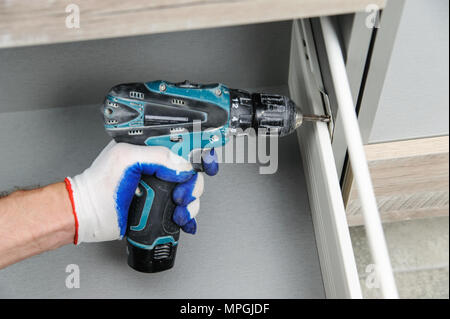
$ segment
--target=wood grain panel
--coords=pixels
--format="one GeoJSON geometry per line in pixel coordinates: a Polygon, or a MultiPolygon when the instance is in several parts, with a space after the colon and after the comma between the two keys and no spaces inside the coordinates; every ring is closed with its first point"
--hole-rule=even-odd
{"type": "MultiPolygon", "coordinates": [[[[388,222],[445,215],[449,215],[449,136],[437,137],[367,145],[365,149],[380,213],[383,221],[388,222]]],[[[349,225],[362,225],[363,221],[360,210],[361,208],[356,188],[352,186],[350,190],[346,210],[349,225]]]]}
{"type": "Polygon", "coordinates": [[[30,1],[8,0],[0,0],[0,48],[54,43],[137,35],[215,27],[275,21],[323,15],[330,15],[346,13],[364,10],[368,4],[376,4],[383,8],[385,0],[275,0],[156,0],[148,1],[130,0],[126,1],[110,0],[74,0],[48,1],[40,0],[30,1]],[[78,5],[80,12],[80,28],[67,28],[65,22],[66,18],[70,13],[65,12],[67,5],[72,4],[78,5]]]}

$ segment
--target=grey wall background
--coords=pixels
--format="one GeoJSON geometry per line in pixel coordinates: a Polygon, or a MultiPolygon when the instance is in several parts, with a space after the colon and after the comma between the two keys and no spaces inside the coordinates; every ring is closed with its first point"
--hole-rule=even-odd
{"type": "Polygon", "coordinates": [[[447,135],[449,131],[449,72],[449,2],[445,0],[426,1],[422,0],[406,0],[403,13],[394,46],[388,70],[375,120],[369,140],[370,143],[441,135],[447,135]]]}
{"type": "MultiPolygon", "coordinates": [[[[0,298],[66,298],[112,297],[124,298],[323,298],[324,291],[300,155],[296,137],[290,136],[280,141],[278,172],[272,175],[260,175],[256,164],[222,164],[218,176],[207,178],[198,221],[200,230],[196,236],[182,235],[175,268],[170,271],[152,275],[137,273],[126,265],[125,242],[120,241],[64,247],[26,260],[0,271],[0,298]],[[80,266],[81,288],[69,290],[65,286],[66,266],[73,263],[80,266]]],[[[290,40],[290,22],[268,24],[138,37],[14,49],[0,50],[0,191],[48,184],[79,173],[88,166],[109,140],[103,129],[98,107],[109,87],[121,82],[165,79],[176,81],[187,79],[202,82],[222,82],[234,87],[265,87],[267,92],[287,94],[287,75],[290,40]]]]}
{"type": "Polygon", "coordinates": [[[233,87],[262,87],[286,84],[289,56],[291,22],[279,22],[253,25],[132,37],[0,50],[0,112],[101,103],[107,90],[116,84],[130,82],[143,82],[160,79],[172,81],[182,81],[186,79],[203,83],[221,82],[233,87]]]}

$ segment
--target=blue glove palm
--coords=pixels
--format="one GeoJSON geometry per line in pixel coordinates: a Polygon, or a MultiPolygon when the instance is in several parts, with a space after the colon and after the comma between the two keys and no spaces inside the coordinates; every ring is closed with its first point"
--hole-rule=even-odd
{"type": "MultiPolygon", "coordinates": [[[[188,180],[177,185],[173,192],[173,199],[177,206],[173,215],[173,221],[181,227],[187,233],[195,234],[197,227],[195,216],[199,208],[199,195],[197,189],[200,178],[203,189],[203,177],[202,173],[196,173],[188,180]]],[[[202,159],[203,170],[207,175],[212,176],[216,175],[219,169],[217,155],[213,148],[211,151],[204,152],[202,159]]]]}

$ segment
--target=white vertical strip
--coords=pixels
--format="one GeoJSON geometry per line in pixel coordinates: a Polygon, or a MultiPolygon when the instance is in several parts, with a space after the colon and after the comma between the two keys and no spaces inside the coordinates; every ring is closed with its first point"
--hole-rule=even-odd
{"type": "Polygon", "coordinates": [[[336,94],[339,110],[339,115],[343,124],[344,134],[347,142],[350,161],[362,207],[363,214],[369,245],[374,262],[382,293],[384,298],[398,298],[398,295],[393,274],[384,234],[370,176],[354,106],[341,47],[339,42],[338,37],[329,17],[320,18],[322,27],[324,40],[330,63],[330,71],[336,94]]]}
{"type": "MultiPolygon", "coordinates": [[[[362,298],[362,294],[352,245],[347,222],[343,200],[331,145],[329,130],[325,123],[316,123],[310,122],[300,127],[297,132],[301,151],[311,210],[326,297],[331,298],[362,298]]],[[[292,36],[289,75],[289,83],[290,95],[297,105],[301,105],[304,112],[312,114],[322,114],[323,106],[320,92],[322,88],[321,75],[317,58],[311,26],[308,20],[294,20],[292,28],[292,36]]]]}

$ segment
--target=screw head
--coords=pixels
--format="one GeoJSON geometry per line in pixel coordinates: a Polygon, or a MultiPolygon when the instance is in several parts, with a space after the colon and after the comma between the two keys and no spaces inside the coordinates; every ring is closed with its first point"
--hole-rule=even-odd
{"type": "Polygon", "coordinates": [[[109,108],[105,108],[104,113],[107,117],[108,116],[112,115],[113,111],[112,109],[108,107],[109,108]]]}
{"type": "Polygon", "coordinates": [[[209,140],[211,141],[209,142],[218,142],[219,140],[219,136],[215,135],[214,135],[212,136],[211,136],[209,140]]]}
{"type": "Polygon", "coordinates": [[[167,88],[165,83],[161,83],[159,87],[160,91],[166,91],[166,87],[167,88]]]}
{"type": "Polygon", "coordinates": [[[139,186],[138,186],[135,191],[135,195],[139,197],[143,195],[143,192],[139,186]]]}

